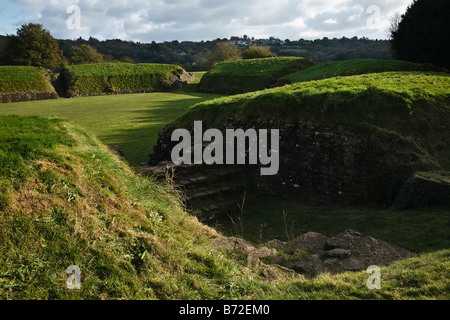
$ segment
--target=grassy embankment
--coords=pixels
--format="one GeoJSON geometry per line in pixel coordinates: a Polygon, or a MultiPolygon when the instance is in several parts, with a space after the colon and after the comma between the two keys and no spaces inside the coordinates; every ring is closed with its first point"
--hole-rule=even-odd
{"type": "Polygon", "coordinates": [[[285,57],[285,58],[248,59],[236,61],[218,63],[209,71],[204,75],[199,85],[198,90],[202,92],[233,94],[255,91],[264,89],[276,84],[277,79],[283,76],[316,65],[310,60],[302,58],[285,57]]]}
{"type": "Polygon", "coordinates": [[[285,76],[281,79],[289,83],[295,83],[336,77],[375,73],[399,71],[416,71],[421,65],[405,61],[393,60],[360,59],[355,60],[348,60],[324,63],[285,76]]]}
{"type": "Polygon", "coordinates": [[[173,76],[181,74],[185,72],[180,66],[165,64],[142,64],[120,63],[98,63],[96,64],[88,64],[68,66],[62,73],[62,77],[67,94],[71,97],[97,95],[112,93],[131,92],[140,92],[163,91],[170,87],[173,83],[173,76]]]}
{"type": "Polygon", "coordinates": [[[114,298],[131,299],[143,298],[176,299],[355,299],[368,298],[400,299],[417,298],[449,298],[450,250],[444,250],[411,258],[382,268],[382,290],[368,290],[365,285],[368,275],[363,272],[345,273],[334,277],[324,273],[313,279],[289,279],[267,280],[260,274],[264,267],[249,270],[244,262],[231,260],[224,252],[215,251],[209,239],[216,236],[215,232],[184,212],[177,196],[168,185],[158,185],[152,181],[134,174],[130,168],[96,139],[70,124],[61,120],[30,117],[0,116],[0,239],[0,297],[4,299],[110,299],[114,298]],[[80,266],[82,274],[81,290],[66,290],[67,267],[73,264],[80,266]]]}
{"type": "Polygon", "coordinates": [[[31,100],[56,98],[57,96],[53,87],[45,78],[45,73],[42,68],[27,66],[0,66],[0,102],[6,102],[24,100],[31,100]]]}

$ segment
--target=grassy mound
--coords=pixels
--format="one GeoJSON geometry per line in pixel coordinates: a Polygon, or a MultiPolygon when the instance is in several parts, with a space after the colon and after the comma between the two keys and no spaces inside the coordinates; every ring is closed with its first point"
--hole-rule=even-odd
{"type": "Polygon", "coordinates": [[[274,85],[280,77],[315,65],[312,61],[304,58],[285,57],[283,58],[275,58],[253,59],[219,63],[212,69],[204,75],[198,87],[198,91],[203,92],[233,94],[242,93],[260,90],[267,88],[274,85]]]}
{"type": "MultiPolygon", "coordinates": [[[[351,173],[328,174],[324,180],[317,180],[316,184],[305,184],[304,189],[314,188],[321,182],[330,194],[340,194],[333,187],[342,184],[342,188],[349,188],[345,194],[351,195],[345,202],[354,203],[358,190],[363,190],[370,196],[360,195],[363,200],[392,205],[401,187],[412,174],[419,171],[450,170],[450,75],[443,73],[406,72],[389,72],[327,79],[317,81],[305,82],[267,90],[212,100],[196,105],[186,114],[174,122],[174,127],[191,128],[195,120],[204,120],[204,130],[211,128],[240,127],[277,128],[281,129],[281,146],[289,145],[291,149],[296,146],[295,137],[302,141],[304,133],[309,131],[316,136],[324,133],[317,138],[322,149],[311,147],[315,155],[336,154],[332,151],[342,147],[342,142],[346,139],[336,139],[343,132],[348,132],[356,138],[355,149],[350,152],[363,159],[350,167],[365,170],[362,174],[351,173]],[[355,176],[360,177],[365,176],[366,180],[351,180],[355,176]],[[328,179],[334,179],[332,184],[327,184],[328,179]]],[[[273,185],[281,185],[298,166],[290,165],[294,162],[304,163],[303,154],[281,149],[284,155],[281,159],[283,164],[278,175],[280,182],[273,185]]],[[[340,152],[332,162],[327,162],[323,165],[334,172],[346,166],[336,164],[344,161],[345,152],[340,152]]],[[[314,170],[302,169],[299,175],[322,170],[314,167],[314,170]]],[[[157,152],[165,152],[159,146],[169,143],[158,141],[157,152]]],[[[311,198],[317,194],[317,189],[304,195],[311,198]]],[[[339,198],[326,198],[326,200],[338,201],[342,198],[343,191],[339,198]]],[[[302,147],[310,148],[306,141],[302,147]]],[[[307,165],[312,169],[315,162],[307,165]]]]}
{"type": "Polygon", "coordinates": [[[70,97],[79,96],[121,93],[143,92],[162,91],[173,86],[176,81],[181,79],[185,72],[181,67],[175,65],[161,64],[142,64],[120,63],[100,63],[96,64],[91,64],[75,65],[66,67],[62,74],[67,93],[70,97]]]}
{"type": "Polygon", "coordinates": [[[0,298],[5,299],[110,299],[114,298],[135,299],[153,298],[166,299],[299,299],[324,298],[336,299],[357,298],[448,298],[448,271],[450,267],[449,250],[444,250],[411,258],[383,268],[383,290],[368,290],[365,285],[367,274],[363,272],[341,274],[337,276],[321,275],[313,280],[281,278],[266,277],[268,268],[261,266],[250,269],[243,262],[229,259],[227,251],[217,251],[211,244],[210,239],[219,235],[184,212],[178,196],[169,185],[161,185],[137,175],[113,153],[95,139],[68,123],[60,120],[32,117],[0,116],[0,243],[0,298]],[[66,289],[67,269],[71,265],[78,265],[81,270],[81,290],[66,289]]]}
{"type": "Polygon", "coordinates": [[[190,111],[176,121],[174,125],[184,127],[192,126],[193,120],[203,120],[208,127],[217,127],[232,115],[238,119],[273,119],[279,128],[305,119],[319,123],[341,125],[360,131],[376,129],[381,132],[394,133],[407,139],[410,137],[422,142],[422,147],[444,156],[447,168],[449,166],[450,152],[450,129],[449,125],[450,113],[450,75],[442,73],[405,72],[389,72],[334,78],[289,85],[283,87],[211,100],[193,106],[190,111]]]}
{"type": "Polygon", "coordinates": [[[325,79],[340,76],[344,76],[395,71],[414,71],[419,69],[421,65],[405,61],[393,60],[359,59],[355,60],[349,60],[325,63],[297,72],[284,76],[281,80],[287,83],[294,83],[325,79]]]}
{"type": "Polygon", "coordinates": [[[54,89],[50,83],[45,78],[44,70],[41,68],[29,66],[0,66],[0,102],[10,102],[34,100],[48,98],[55,98],[56,94],[54,89]]]}

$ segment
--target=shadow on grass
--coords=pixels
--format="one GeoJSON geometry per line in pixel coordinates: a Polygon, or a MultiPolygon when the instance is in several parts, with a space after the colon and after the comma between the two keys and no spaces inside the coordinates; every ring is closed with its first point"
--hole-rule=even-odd
{"type": "Polygon", "coordinates": [[[136,166],[149,159],[148,154],[153,153],[153,147],[156,143],[159,133],[164,126],[181,116],[192,106],[200,102],[212,99],[221,95],[206,94],[195,92],[184,92],[181,88],[171,93],[176,97],[178,95],[188,96],[191,98],[179,99],[175,99],[167,101],[152,101],[145,110],[129,110],[125,112],[136,115],[130,124],[125,125],[123,129],[116,130],[113,134],[106,134],[99,136],[103,141],[110,145],[114,144],[120,146],[124,153],[124,157],[131,165],[136,166]]]}

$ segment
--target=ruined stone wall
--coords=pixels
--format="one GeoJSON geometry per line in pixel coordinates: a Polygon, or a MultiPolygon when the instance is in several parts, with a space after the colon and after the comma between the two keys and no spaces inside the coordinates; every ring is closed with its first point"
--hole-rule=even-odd
{"type": "MultiPolygon", "coordinates": [[[[422,151],[412,142],[408,142],[397,135],[384,132],[370,131],[355,132],[343,127],[315,124],[305,120],[280,128],[280,165],[278,174],[273,176],[261,176],[259,165],[242,165],[240,184],[236,189],[244,189],[261,194],[270,194],[282,197],[299,199],[303,198],[325,202],[348,203],[365,203],[370,202],[391,205],[402,186],[415,171],[422,166],[422,151]]],[[[170,141],[171,134],[175,127],[168,124],[160,134],[149,164],[156,165],[162,161],[169,161],[172,148],[178,143],[170,141]]],[[[231,118],[218,129],[233,128],[241,128],[245,130],[249,128],[262,129],[278,128],[275,122],[258,119],[244,122],[231,118]]],[[[220,172],[225,165],[221,166],[212,165],[220,172]]],[[[195,166],[199,172],[205,170],[203,166],[195,166]]],[[[213,189],[216,182],[211,183],[208,189],[213,189]]],[[[236,204],[240,201],[235,199],[236,204]]]]}

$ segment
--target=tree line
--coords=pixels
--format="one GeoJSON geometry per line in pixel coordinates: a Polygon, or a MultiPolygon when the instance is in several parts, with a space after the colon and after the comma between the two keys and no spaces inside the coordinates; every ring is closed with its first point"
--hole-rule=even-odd
{"type": "Polygon", "coordinates": [[[282,40],[272,37],[268,39],[255,39],[247,36],[226,38],[209,41],[174,41],[143,43],[117,39],[102,41],[91,37],[87,40],[80,38],[73,40],[57,40],[40,24],[29,23],[21,26],[16,35],[0,36],[0,63],[4,65],[30,65],[56,69],[69,64],[105,62],[164,63],[178,65],[189,71],[209,70],[216,62],[250,58],[261,58],[275,56],[294,56],[307,58],[317,62],[324,62],[364,58],[381,59],[396,59],[422,63],[431,63],[441,67],[449,68],[450,44],[449,21],[447,17],[450,12],[450,0],[415,0],[408,8],[404,15],[394,18],[390,30],[391,40],[372,40],[365,38],[325,38],[313,40],[282,40]]]}

